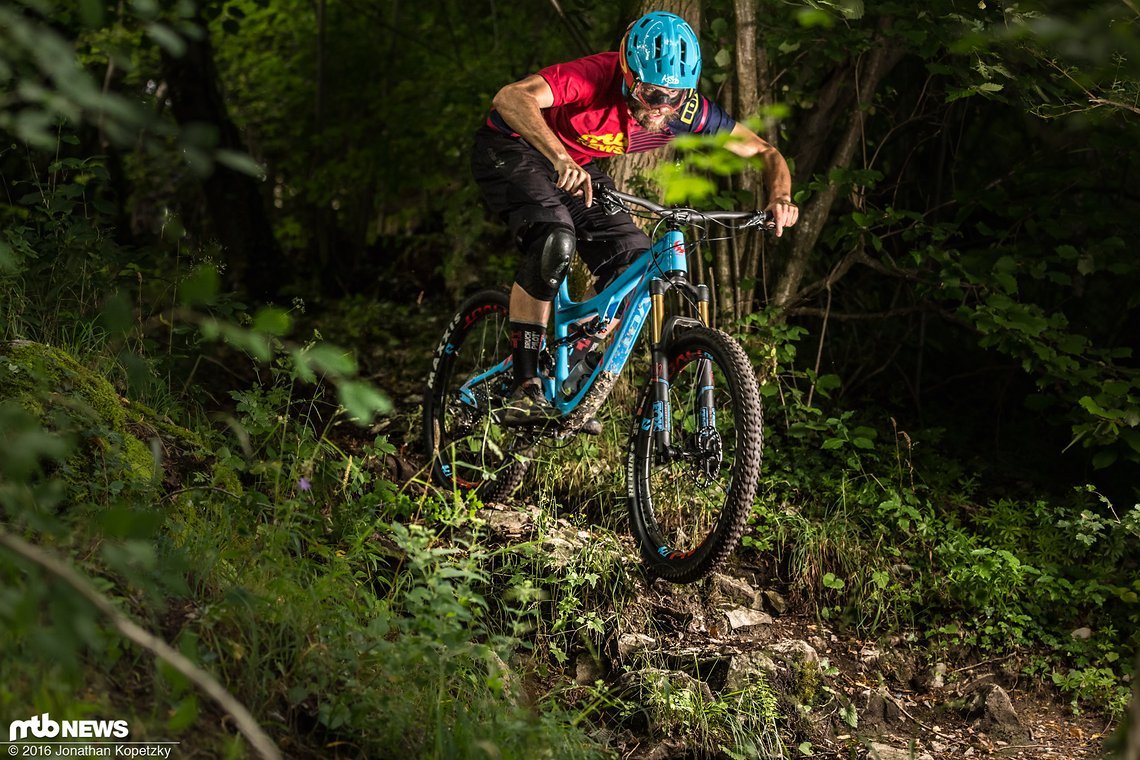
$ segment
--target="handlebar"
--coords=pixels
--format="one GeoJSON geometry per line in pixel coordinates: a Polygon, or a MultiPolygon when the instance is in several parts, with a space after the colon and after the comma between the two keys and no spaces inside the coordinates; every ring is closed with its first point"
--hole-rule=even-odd
{"type": "Polygon", "coordinates": [[[775,224],[772,213],[766,211],[704,211],[683,207],[666,207],[646,199],[601,186],[597,191],[597,199],[608,213],[612,214],[621,211],[628,211],[628,204],[642,207],[663,219],[681,225],[685,225],[701,220],[721,222],[735,222],[744,221],[740,228],[759,227],[766,230],[775,229],[775,224]]]}

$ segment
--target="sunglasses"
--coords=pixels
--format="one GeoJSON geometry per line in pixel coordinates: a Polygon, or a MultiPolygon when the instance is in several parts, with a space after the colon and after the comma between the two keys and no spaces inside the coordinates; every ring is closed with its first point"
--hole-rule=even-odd
{"type": "Polygon", "coordinates": [[[639,82],[634,85],[631,92],[634,98],[648,108],[669,107],[675,109],[680,106],[688,94],[688,90],[667,88],[639,82]]]}

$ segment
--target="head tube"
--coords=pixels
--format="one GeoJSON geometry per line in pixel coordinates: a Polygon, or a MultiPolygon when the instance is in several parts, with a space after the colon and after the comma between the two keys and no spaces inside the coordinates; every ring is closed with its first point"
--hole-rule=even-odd
{"type": "Polygon", "coordinates": [[[684,237],[679,230],[669,230],[655,242],[653,249],[655,262],[663,273],[688,272],[686,248],[684,237]]]}

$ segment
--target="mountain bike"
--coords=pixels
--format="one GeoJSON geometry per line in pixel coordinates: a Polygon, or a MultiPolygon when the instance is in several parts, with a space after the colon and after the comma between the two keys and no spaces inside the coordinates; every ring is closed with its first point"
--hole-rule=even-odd
{"type": "Polygon", "coordinates": [[[424,399],[424,441],[438,485],[477,493],[484,501],[502,500],[520,484],[535,446],[544,439],[562,439],[574,434],[597,413],[629,360],[644,328],[648,324],[649,369],[637,401],[625,464],[630,525],[650,574],[679,584],[703,577],[736,550],[752,505],[761,462],[762,418],[755,375],[745,352],[730,335],[710,327],[708,286],[689,283],[687,259],[709,240],[711,226],[772,228],[771,215],[762,211],[709,211],[673,207],[602,187],[595,198],[609,214],[623,211],[654,220],[652,246],[598,294],[580,302],[572,300],[565,280],[554,298],[551,329],[540,360],[544,393],[562,415],[555,423],[537,428],[507,428],[497,418],[513,388],[507,293],[488,289],[468,297],[450,322],[435,353],[424,399]],[[674,292],[670,299],[682,308],[666,309],[666,294],[674,292]]]}

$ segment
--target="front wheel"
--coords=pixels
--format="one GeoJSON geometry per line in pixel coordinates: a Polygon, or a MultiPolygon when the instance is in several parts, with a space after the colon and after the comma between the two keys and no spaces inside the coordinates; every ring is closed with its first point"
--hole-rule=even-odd
{"type": "Polygon", "coordinates": [[[498,424],[496,414],[510,394],[513,383],[507,293],[495,290],[484,290],[467,299],[453,318],[433,356],[432,369],[424,396],[423,431],[425,449],[431,460],[433,478],[437,484],[464,492],[476,491],[483,501],[500,501],[519,485],[528,465],[527,460],[515,453],[516,435],[498,424]]]}
{"type": "Polygon", "coordinates": [[[760,469],[762,441],[762,421],[757,384],[748,358],[737,342],[721,331],[700,327],[687,331],[667,348],[669,376],[663,404],[652,380],[645,387],[636,413],[627,462],[627,486],[631,526],[651,574],[676,583],[689,583],[706,575],[736,549],[751,509],[760,469]],[[668,425],[671,440],[667,451],[661,449],[656,433],[668,425]]]}

